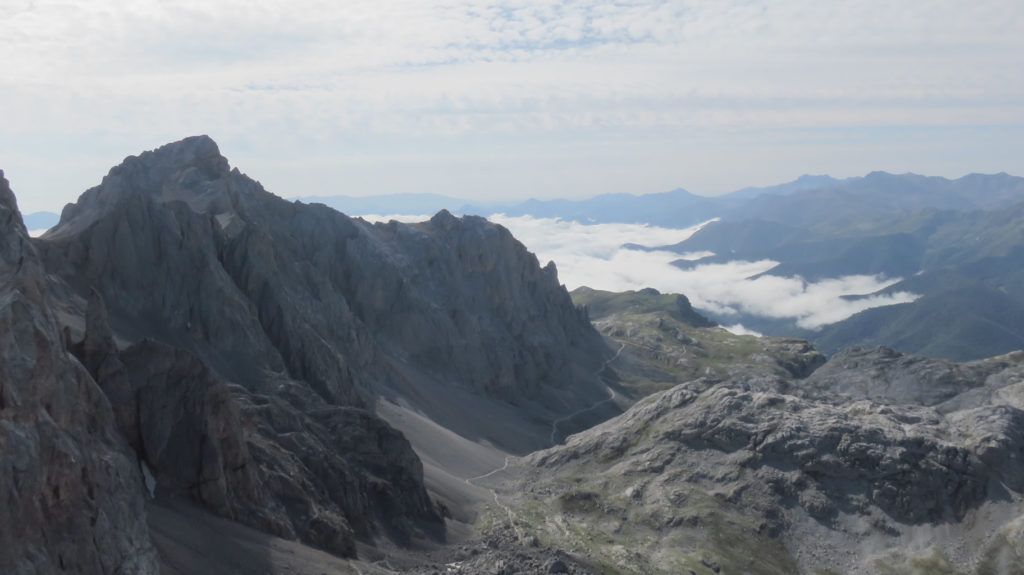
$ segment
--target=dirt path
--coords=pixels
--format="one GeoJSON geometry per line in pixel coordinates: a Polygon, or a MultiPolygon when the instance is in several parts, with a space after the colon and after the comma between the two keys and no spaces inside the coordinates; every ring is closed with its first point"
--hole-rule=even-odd
{"type": "Polygon", "coordinates": [[[503,471],[507,469],[510,462],[511,456],[506,456],[504,460],[504,465],[489,472],[485,474],[470,478],[464,480],[467,484],[472,485],[472,481],[484,479],[490,476],[503,471]]]}
{"type": "MultiPolygon", "coordinates": [[[[615,400],[617,393],[605,384],[608,397],[573,413],[553,421],[550,438],[552,446],[556,445],[555,441],[560,424],[579,415],[590,411],[615,400]]],[[[496,489],[484,487],[490,492],[497,507],[505,511],[510,524],[519,539],[522,539],[524,535],[515,520],[515,515],[510,507],[501,502],[496,489]]],[[[465,483],[470,486],[477,487],[473,482],[485,479],[502,472],[508,469],[512,456],[506,455],[503,466],[492,470],[484,474],[464,479],[465,483]]],[[[594,375],[600,377],[602,372],[613,362],[617,359],[626,345],[622,343],[619,348],[611,358],[605,361],[599,369],[595,371],[594,375]]]]}
{"type": "MultiPolygon", "coordinates": [[[[491,493],[494,501],[497,506],[505,511],[508,517],[510,524],[515,531],[518,538],[523,539],[523,534],[520,529],[516,524],[515,519],[515,515],[511,508],[501,502],[495,489],[491,488],[487,488],[491,493]]],[[[511,456],[506,456],[502,467],[493,470],[485,474],[470,478],[464,480],[467,485],[473,486],[473,481],[481,480],[506,470],[510,464],[511,456]]]]}
{"type": "MultiPolygon", "coordinates": [[[[560,424],[582,414],[595,409],[605,404],[614,401],[618,394],[606,384],[605,387],[609,395],[606,399],[599,401],[588,407],[584,408],[558,419],[553,421],[549,440],[551,446],[557,445],[556,441],[558,432],[558,428],[560,424]]],[[[594,375],[600,377],[602,372],[613,362],[618,358],[625,346],[623,342],[620,347],[612,357],[604,362],[594,375]]]]}

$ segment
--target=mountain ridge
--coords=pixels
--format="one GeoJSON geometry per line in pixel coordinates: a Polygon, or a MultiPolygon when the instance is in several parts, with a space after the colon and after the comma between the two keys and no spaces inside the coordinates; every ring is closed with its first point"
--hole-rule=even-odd
{"type": "Polygon", "coordinates": [[[8,181],[0,170],[0,318],[0,446],[0,499],[0,521],[5,527],[0,532],[0,571],[17,574],[71,572],[145,574],[157,571],[157,555],[145,527],[142,477],[128,445],[116,432],[111,407],[89,374],[64,348],[51,296],[47,291],[44,267],[21,219],[8,181]]]}
{"type": "Polygon", "coordinates": [[[730,335],[719,328],[681,325],[662,312],[655,293],[605,294],[605,306],[594,322],[629,351],[615,367],[633,374],[644,373],[668,386],[646,396],[622,414],[567,438],[566,443],[515,461],[491,483],[515,512],[515,517],[493,516],[503,530],[513,529],[543,546],[576,549],[607,573],[863,573],[867,574],[976,573],[1015,573],[1024,567],[1024,510],[1021,506],[1020,456],[1024,453],[1024,437],[1018,428],[1024,417],[1024,351],[962,364],[903,354],[889,348],[847,349],[828,360],[797,340],[730,335]],[[684,370],[678,378],[655,376],[684,370]]]}
{"type": "MultiPolygon", "coordinates": [[[[922,567],[1009,575],[1024,566],[1021,500],[1024,451],[1021,354],[959,364],[900,353],[889,348],[847,349],[827,359],[804,340],[733,335],[694,310],[685,294],[563,289],[553,263],[545,266],[505,229],[481,218],[440,211],[424,223],[370,223],[321,206],[282,200],[230,165],[213,140],[198,135],[126,159],[63,211],[60,223],[40,238],[29,238],[8,182],[0,180],[0,393],[0,492],[8,502],[0,519],[24,522],[28,530],[0,532],[4,572],[276,572],[437,573],[823,573],[917,573],[922,567]]],[[[958,289],[1011,289],[1019,277],[999,272],[1017,253],[1015,209],[1001,210],[1001,225],[989,231],[987,216],[930,212],[912,225],[946,239],[924,259],[970,267],[958,289]],[[955,243],[967,230],[985,249],[955,243]]],[[[744,250],[765,244],[761,231],[796,227],[775,222],[748,235],[722,234],[744,250]]],[[[821,228],[793,238],[818,238],[821,255],[836,245],[821,228]]],[[[906,281],[933,282],[942,268],[906,281]]]]}
{"type": "Polygon", "coordinates": [[[367,223],[326,208],[281,200],[228,164],[211,138],[198,135],[128,158],[62,212],[60,223],[40,238],[21,242],[37,250],[46,274],[39,287],[51,296],[61,334],[53,344],[74,352],[85,376],[110,401],[116,433],[153,476],[160,519],[177,499],[261,531],[352,558],[365,546],[435,545],[446,538],[444,492],[428,491],[422,463],[407,438],[376,413],[383,398],[454,425],[464,404],[480,409],[482,423],[461,430],[509,450],[531,450],[546,443],[551,421],[588,403],[604,389],[594,375],[607,348],[558,282],[554,265],[543,267],[507,230],[480,218],[456,218],[445,212],[417,225],[367,223]],[[533,415],[523,424],[508,428],[498,416],[511,407],[533,415]],[[421,395],[426,388],[446,389],[447,404],[421,395]]]}

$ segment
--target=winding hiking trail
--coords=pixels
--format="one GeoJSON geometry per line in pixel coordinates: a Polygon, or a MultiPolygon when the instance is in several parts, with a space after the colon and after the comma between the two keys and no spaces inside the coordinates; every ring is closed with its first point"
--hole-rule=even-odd
{"type": "MultiPolygon", "coordinates": [[[[523,539],[523,534],[515,521],[515,515],[511,508],[502,503],[499,499],[497,491],[492,488],[487,488],[491,493],[495,504],[506,512],[509,522],[519,539],[523,539]]],[[[485,474],[470,478],[464,480],[467,485],[474,486],[472,482],[477,480],[481,480],[506,470],[512,457],[507,455],[504,461],[504,465],[485,474]]]]}
{"type": "MultiPolygon", "coordinates": [[[[611,402],[617,397],[617,393],[605,383],[609,397],[561,418],[552,421],[552,428],[550,438],[550,442],[552,446],[556,445],[556,438],[559,425],[564,422],[583,413],[593,410],[606,403],[611,402]]],[[[515,515],[511,508],[500,501],[497,490],[492,488],[487,488],[491,493],[494,501],[497,506],[505,511],[508,517],[509,523],[520,540],[525,536],[515,521],[515,515]]],[[[474,485],[474,481],[482,480],[504,471],[508,469],[512,456],[506,455],[503,466],[481,475],[464,479],[465,484],[476,487],[483,487],[474,485]]],[[[601,373],[614,361],[618,358],[625,346],[624,342],[613,356],[604,362],[600,368],[593,375],[600,377],[601,373]]]]}
{"type": "MultiPolygon", "coordinates": [[[[606,384],[605,385],[609,397],[594,404],[553,421],[549,442],[552,447],[556,445],[558,426],[562,423],[571,419],[579,415],[595,409],[602,405],[614,401],[618,394],[606,384]]],[[[612,357],[604,362],[600,368],[595,371],[594,375],[600,377],[601,373],[613,362],[618,358],[625,346],[623,342],[620,347],[612,357]]]]}

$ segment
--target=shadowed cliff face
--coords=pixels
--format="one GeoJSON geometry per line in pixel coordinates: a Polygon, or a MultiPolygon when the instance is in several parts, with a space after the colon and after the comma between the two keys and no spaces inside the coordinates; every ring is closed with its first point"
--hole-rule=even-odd
{"type": "Polygon", "coordinates": [[[600,366],[605,349],[600,339],[558,283],[553,265],[540,269],[535,258],[504,229],[479,218],[455,218],[444,211],[421,225],[369,224],[321,206],[290,203],[264,191],[259,184],[229,167],[209,137],[195,137],[128,159],[63,212],[61,223],[47,235],[49,264],[81,294],[94,285],[107,302],[115,330],[128,336],[155,333],[194,351],[219,372],[237,379],[259,379],[258,371],[282,372],[307,382],[328,402],[357,405],[392,377],[382,356],[427,371],[475,392],[511,401],[539,398],[548,389],[571,388],[575,381],[600,366]]]}
{"type": "Polygon", "coordinates": [[[27,234],[8,183],[0,171],[0,352],[0,568],[0,572],[18,574],[65,572],[94,573],[156,573],[156,556],[144,521],[142,475],[126,442],[117,435],[110,406],[88,372],[65,351],[58,325],[51,310],[53,302],[46,291],[43,269],[27,234]]]}
{"type": "Polygon", "coordinates": [[[441,516],[424,489],[422,465],[403,436],[371,413],[379,394],[403,397],[415,408],[417,383],[424,378],[494,402],[527,403],[541,419],[580,409],[601,387],[594,374],[608,350],[559,283],[553,265],[543,268],[506,230],[478,218],[457,219],[444,211],[421,225],[370,224],[321,206],[287,202],[263,190],[259,184],[231,168],[208,137],[193,137],[126,160],[63,212],[60,224],[36,242],[51,275],[47,288],[59,298],[58,315],[75,352],[109,398],[118,428],[156,477],[158,491],[184,495],[214,512],[274,534],[302,540],[339,554],[352,555],[355,540],[385,536],[400,543],[441,531],[441,516]]]}

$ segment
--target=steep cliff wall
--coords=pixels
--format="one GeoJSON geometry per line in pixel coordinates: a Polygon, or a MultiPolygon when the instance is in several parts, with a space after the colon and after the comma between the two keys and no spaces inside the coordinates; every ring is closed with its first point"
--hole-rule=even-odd
{"type": "Polygon", "coordinates": [[[72,573],[98,573],[146,574],[157,572],[156,556],[145,525],[142,474],[126,441],[117,434],[111,406],[87,371],[66,351],[46,287],[44,271],[26,231],[8,183],[0,173],[0,389],[0,572],[13,574],[72,573]]]}
{"type": "Polygon", "coordinates": [[[62,213],[61,222],[36,243],[49,273],[46,289],[55,294],[57,317],[66,330],[66,341],[112,403],[118,429],[155,477],[158,492],[185,496],[213,512],[275,534],[304,541],[342,555],[355,554],[355,541],[385,537],[400,543],[442,531],[441,510],[427,497],[421,464],[406,438],[372,413],[379,394],[412,389],[424,378],[490,401],[508,404],[530,403],[541,418],[577,409],[601,389],[594,373],[608,350],[559,283],[553,266],[544,267],[504,229],[479,218],[457,219],[444,211],[422,225],[370,224],[322,206],[288,202],[269,193],[257,182],[232,169],[209,137],[193,137],[127,159],[62,213]]]}

